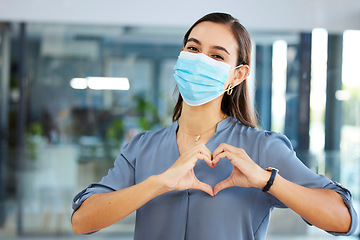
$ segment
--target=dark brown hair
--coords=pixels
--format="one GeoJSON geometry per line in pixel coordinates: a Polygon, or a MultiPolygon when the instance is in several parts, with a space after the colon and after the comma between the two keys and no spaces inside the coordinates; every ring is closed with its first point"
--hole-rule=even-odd
{"type": "MultiPolygon", "coordinates": [[[[202,22],[208,21],[223,24],[227,26],[231,29],[238,44],[238,52],[237,65],[241,64],[250,66],[251,62],[251,41],[250,36],[246,29],[241,25],[237,19],[226,13],[210,13],[201,18],[191,26],[184,36],[183,45],[185,47],[191,32],[195,26],[202,22]]],[[[256,116],[250,102],[249,94],[247,84],[247,78],[234,88],[233,89],[232,95],[224,94],[221,105],[221,109],[223,113],[233,117],[248,126],[255,127],[257,124],[256,116]]],[[[178,120],[181,115],[183,100],[179,92],[178,99],[173,111],[173,121],[178,120]]]]}

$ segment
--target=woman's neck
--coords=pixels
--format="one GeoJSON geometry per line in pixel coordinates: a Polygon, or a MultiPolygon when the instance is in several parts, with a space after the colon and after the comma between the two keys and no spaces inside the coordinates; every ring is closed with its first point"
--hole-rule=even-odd
{"type": "Polygon", "coordinates": [[[214,129],[213,132],[215,132],[217,123],[223,120],[226,116],[221,110],[220,105],[221,107],[221,100],[216,99],[206,104],[199,106],[194,107],[190,106],[185,103],[183,103],[181,115],[178,122],[179,126],[179,131],[181,131],[190,134],[188,135],[195,134],[200,134],[205,133],[214,129]]]}

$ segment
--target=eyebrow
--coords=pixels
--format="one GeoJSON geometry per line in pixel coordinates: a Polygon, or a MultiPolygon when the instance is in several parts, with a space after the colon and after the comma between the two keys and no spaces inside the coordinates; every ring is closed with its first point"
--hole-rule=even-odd
{"type": "MultiPolygon", "coordinates": [[[[225,52],[229,55],[231,54],[224,48],[225,47],[214,45],[216,46],[211,46],[211,48],[220,50],[225,52]]],[[[194,38],[189,38],[187,42],[195,42],[197,44],[201,45],[201,42],[198,40],[194,38]]]]}

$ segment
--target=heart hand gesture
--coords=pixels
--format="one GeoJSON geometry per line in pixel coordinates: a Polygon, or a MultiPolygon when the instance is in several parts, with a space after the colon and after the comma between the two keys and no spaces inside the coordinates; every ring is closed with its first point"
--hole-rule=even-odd
{"type": "Polygon", "coordinates": [[[263,188],[266,184],[267,179],[269,179],[270,173],[266,171],[254,162],[252,160],[243,149],[237,148],[227,144],[222,143],[212,154],[204,144],[201,144],[183,153],[171,167],[161,175],[168,191],[175,190],[197,189],[207,193],[212,196],[216,195],[217,193],[226,188],[235,186],[242,187],[250,187],[263,188]],[[198,180],[194,173],[193,168],[198,160],[204,160],[209,167],[216,167],[221,158],[227,158],[234,165],[232,173],[228,178],[220,182],[213,188],[209,185],[198,180]]]}
{"type": "Polygon", "coordinates": [[[207,163],[209,167],[213,167],[211,159],[211,153],[207,147],[203,144],[200,144],[189,150],[183,153],[171,167],[166,171],[162,175],[167,188],[170,190],[177,190],[196,189],[201,190],[207,193],[212,196],[214,196],[213,190],[211,186],[202,182],[198,180],[194,173],[193,169],[195,165],[198,160],[203,160],[207,163]]]}

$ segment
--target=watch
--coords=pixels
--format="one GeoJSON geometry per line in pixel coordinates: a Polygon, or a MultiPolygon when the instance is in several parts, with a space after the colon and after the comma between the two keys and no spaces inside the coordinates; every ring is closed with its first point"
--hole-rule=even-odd
{"type": "Polygon", "coordinates": [[[265,186],[262,190],[264,192],[268,192],[271,186],[272,186],[277,173],[278,173],[279,170],[275,168],[271,167],[269,167],[265,169],[267,170],[265,171],[271,171],[271,175],[270,178],[265,186]]]}

